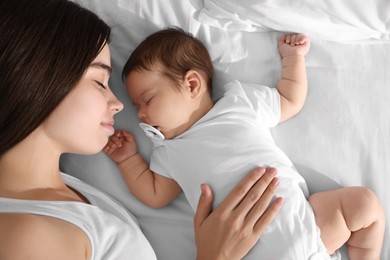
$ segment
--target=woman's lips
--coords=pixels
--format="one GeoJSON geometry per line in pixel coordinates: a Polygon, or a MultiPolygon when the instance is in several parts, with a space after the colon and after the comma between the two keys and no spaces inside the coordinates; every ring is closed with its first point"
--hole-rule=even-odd
{"type": "Polygon", "coordinates": [[[114,122],[105,122],[101,123],[101,124],[105,130],[106,128],[110,134],[113,134],[115,130],[114,129],[114,122]]]}

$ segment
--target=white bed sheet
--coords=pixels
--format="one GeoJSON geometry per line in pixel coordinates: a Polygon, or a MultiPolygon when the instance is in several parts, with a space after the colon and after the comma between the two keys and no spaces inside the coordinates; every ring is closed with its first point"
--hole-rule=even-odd
{"type": "Polygon", "coordinates": [[[283,0],[243,0],[239,1],[231,0],[204,0],[204,6],[196,15],[198,20],[204,23],[220,28],[232,30],[259,31],[273,30],[298,32],[299,31],[311,36],[317,38],[340,42],[390,40],[390,2],[387,0],[356,0],[352,1],[342,0],[307,0],[303,1],[283,0]]]}
{"type": "MultiPolygon", "coordinates": [[[[309,80],[309,90],[305,107],[296,117],[276,127],[272,132],[276,141],[292,160],[308,183],[311,192],[344,186],[362,185],[373,189],[385,207],[387,223],[390,223],[390,192],[386,185],[390,183],[390,114],[388,102],[390,98],[390,43],[384,41],[378,42],[344,43],[315,38],[312,42],[311,52],[307,56],[307,68],[309,80]]],[[[281,32],[271,30],[251,32],[239,30],[228,30],[200,23],[199,16],[204,1],[198,0],[173,1],[163,0],[74,0],[94,11],[109,23],[113,29],[111,48],[112,64],[114,72],[110,82],[113,91],[125,105],[125,109],[116,118],[116,128],[130,130],[135,134],[141,154],[148,160],[151,149],[151,144],[138,127],[135,110],[128,98],[120,77],[122,67],[130,53],[144,37],[160,28],[171,25],[179,26],[197,35],[210,49],[216,69],[216,76],[214,84],[217,89],[215,95],[220,96],[217,86],[232,79],[275,86],[279,77],[281,64],[277,48],[277,38],[281,32]]],[[[192,223],[193,212],[182,195],[164,209],[150,209],[139,202],[128,192],[114,163],[102,153],[93,156],[63,155],[61,162],[61,169],[104,190],[122,202],[138,219],[143,230],[154,248],[159,259],[195,259],[195,250],[192,223]]],[[[390,259],[390,230],[387,226],[381,260],[390,259]]],[[[343,259],[347,259],[343,251],[343,259]]]]}

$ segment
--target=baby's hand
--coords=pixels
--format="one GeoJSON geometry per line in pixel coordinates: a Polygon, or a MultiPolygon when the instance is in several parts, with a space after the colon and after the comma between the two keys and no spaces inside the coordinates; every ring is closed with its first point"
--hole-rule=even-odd
{"type": "Polygon", "coordinates": [[[282,57],[292,56],[296,55],[305,56],[308,52],[310,48],[310,39],[306,36],[303,34],[283,34],[279,39],[279,44],[278,42],[279,50],[279,51],[282,57]]]}
{"type": "Polygon", "coordinates": [[[122,162],[137,153],[137,149],[136,144],[134,138],[129,132],[122,130],[117,130],[114,135],[110,137],[109,141],[103,149],[103,153],[104,151],[114,162],[118,163],[122,162]]]}

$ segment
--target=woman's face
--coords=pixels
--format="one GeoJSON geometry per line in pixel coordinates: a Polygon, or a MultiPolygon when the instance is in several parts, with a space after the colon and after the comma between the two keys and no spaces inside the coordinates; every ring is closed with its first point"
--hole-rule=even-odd
{"type": "Polygon", "coordinates": [[[114,133],[114,115],[123,109],[123,105],[114,95],[108,85],[108,81],[111,74],[110,52],[107,44],[87,69],[81,79],[70,93],[53,112],[43,124],[44,129],[46,133],[56,144],[61,152],[67,152],[85,154],[90,154],[99,152],[108,141],[108,137],[114,133]]]}

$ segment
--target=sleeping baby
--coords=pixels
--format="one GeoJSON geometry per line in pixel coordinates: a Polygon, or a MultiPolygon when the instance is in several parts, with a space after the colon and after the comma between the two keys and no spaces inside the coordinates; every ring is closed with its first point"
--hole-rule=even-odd
{"type": "Polygon", "coordinates": [[[287,156],[275,143],[270,132],[271,128],[297,114],[304,105],[307,93],[307,82],[305,56],[310,48],[310,39],[302,34],[283,34],[277,43],[282,60],[282,73],[276,88],[234,81],[223,86],[224,96],[213,103],[212,94],[213,64],[206,48],[198,39],[178,28],[168,28],[150,35],[133,52],[125,65],[123,72],[128,93],[137,110],[140,126],[153,141],[153,151],[149,166],[138,152],[133,136],[126,131],[119,130],[112,136],[103,150],[118,166],[130,191],[141,201],[151,207],[164,207],[183,191],[192,208],[196,210],[202,183],[208,183],[214,191],[215,207],[248,172],[259,166],[276,168],[279,183],[276,195],[284,200],[280,213],[266,230],[257,244],[247,255],[246,259],[339,259],[338,249],[347,242],[350,259],[379,259],[384,231],[384,217],[382,208],[375,195],[365,187],[348,187],[309,195],[306,183],[287,156]]]}

